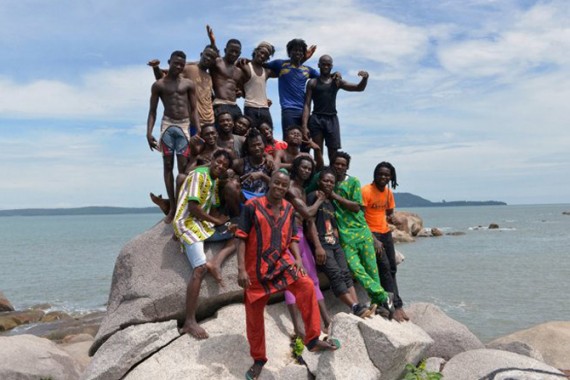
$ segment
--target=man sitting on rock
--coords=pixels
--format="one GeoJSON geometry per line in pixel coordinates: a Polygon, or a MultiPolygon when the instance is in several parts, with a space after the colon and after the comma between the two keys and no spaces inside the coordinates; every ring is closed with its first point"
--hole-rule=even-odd
{"type": "Polygon", "coordinates": [[[299,250],[297,233],[294,218],[294,207],[284,199],[290,184],[289,174],[278,170],[271,177],[268,193],[264,196],[250,199],[243,207],[236,235],[238,239],[238,284],[245,289],[244,299],[246,314],[246,327],[250,350],[254,363],[246,374],[246,379],[257,379],[267,359],[265,343],[264,310],[270,295],[287,289],[294,294],[305,325],[305,344],[311,352],[334,350],[338,349],[338,341],[331,342],[319,340],[320,332],[320,314],[313,283],[310,278],[306,276],[299,250]],[[294,261],[288,251],[294,256],[294,261]]]}
{"type": "Polygon", "coordinates": [[[221,225],[228,221],[228,216],[217,214],[213,208],[220,205],[218,185],[218,179],[225,174],[231,163],[230,154],[225,150],[220,149],[214,153],[210,165],[198,167],[189,173],[180,192],[178,204],[173,225],[176,236],[180,239],[193,271],[187,287],[186,304],[186,318],[180,334],[189,333],[197,339],[209,338],[207,332],[198,325],[195,316],[201,284],[206,272],[210,272],[218,282],[221,282],[221,274],[219,270],[219,266],[207,261],[203,243],[213,236],[217,225],[221,225]]]}

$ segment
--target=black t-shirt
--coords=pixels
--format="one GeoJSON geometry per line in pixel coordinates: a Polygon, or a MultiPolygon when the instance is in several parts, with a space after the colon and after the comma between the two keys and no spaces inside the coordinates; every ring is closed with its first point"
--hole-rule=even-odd
{"type": "MultiPolygon", "coordinates": [[[[335,216],[335,209],[331,201],[327,199],[320,206],[315,217],[315,223],[321,245],[324,246],[335,247],[339,244],[338,233],[338,229],[335,216]]],[[[316,192],[313,192],[307,195],[307,205],[310,206],[316,202],[317,198],[316,192]]]]}

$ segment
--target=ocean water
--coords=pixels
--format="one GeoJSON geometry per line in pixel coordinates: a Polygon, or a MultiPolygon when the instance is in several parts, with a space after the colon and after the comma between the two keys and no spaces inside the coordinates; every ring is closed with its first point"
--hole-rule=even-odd
{"type": "MultiPolygon", "coordinates": [[[[407,258],[398,270],[398,281],[403,302],[431,302],[441,307],[448,315],[464,324],[484,341],[550,320],[570,320],[570,298],[568,294],[570,274],[570,216],[562,215],[562,211],[570,211],[570,205],[530,205],[526,206],[496,206],[405,209],[420,214],[426,227],[438,227],[447,232],[465,232],[463,236],[446,236],[435,238],[419,238],[413,243],[396,245],[407,258]],[[496,222],[501,229],[491,231],[483,227],[496,222]]],[[[86,311],[104,308],[109,292],[114,263],[122,246],[132,238],[150,228],[160,220],[160,214],[135,215],[12,217],[0,217],[0,288],[17,309],[48,302],[57,309],[69,311],[86,311]]]]}

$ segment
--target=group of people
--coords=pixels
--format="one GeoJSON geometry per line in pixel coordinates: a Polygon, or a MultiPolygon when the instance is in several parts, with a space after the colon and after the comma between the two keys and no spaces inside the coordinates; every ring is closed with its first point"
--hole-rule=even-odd
{"type": "Polygon", "coordinates": [[[380,162],[374,170],[372,183],[361,188],[360,180],[347,174],[352,157],[341,150],[340,128],[336,108],[337,90],[363,91],[367,86],[368,72],[359,71],[360,83],[347,83],[339,73],[332,73],[333,59],[326,54],[318,59],[319,72],[303,63],[315,53],[316,46],[308,47],[303,39],[293,39],[286,45],[289,59],[268,61],[276,49],[270,44],[262,41],[253,51],[251,59],[241,58],[241,43],[235,39],[229,40],[220,58],[212,28],[206,26],[210,44],[205,47],[198,62],[187,63],[183,51],[174,51],[169,58],[167,71],[160,69],[158,60],[149,61],[157,81],[152,85],[146,138],[151,149],[162,151],[167,199],[151,194],[151,198],[166,215],[164,221],[173,225],[174,235],[180,242],[193,270],[187,289],[185,322],[180,331],[203,340],[209,335],[196,321],[196,312],[201,283],[207,272],[223,285],[221,266],[226,258],[237,252],[239,286],[244,289],[247,337],[254,363],[245,375],[249,379],[257,378],[267,360],[265,347],[264,308],[271,294],[284,291],[296,335],[301,337],[309,351],[337,350],[341,344],[335,339],[319,339],[323,331],[328,335],[331,323],[320,287],[318,271],[327,275],[333,293],[358,317],[367,318],[377,315],[402,322],[408,319],[403,310],[396,280],[397,267],[394,246],[388,222],[393,222],[395,204],[392,191],[397,185],[395,168],[388,162],[380,162]],[[266,90],[267,79],[278,78],[283,142],[275,138],[266,90]],[[226,240],[224,247],[209,261],[205,254],[204,243],[226,240]],[[158,140],[152,135],[159,101],[165,106],[158,140]],[[369,304],[359,300],[354,287],[354,279],[365,289],[370,299],[369,304]],[[235,101],[240,97],[245,99],[243,112],[235,101]],[[324,166],[324,144],[327,148],[329,166],[324,166]],[[179,174],[174,177],[175,160],[179,174]]]}

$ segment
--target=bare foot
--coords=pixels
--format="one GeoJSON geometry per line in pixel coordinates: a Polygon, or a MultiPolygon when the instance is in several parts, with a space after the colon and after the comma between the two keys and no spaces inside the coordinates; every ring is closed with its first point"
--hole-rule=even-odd
{"type": "Polygon", "coordinates": [[[265,363],[260,361],[256,361],[250,368],[246,373],[245,378],[248,380],[253,380],[258,379],[259,376],[262,370],[265,363]]]}
{"type": "Polygon", "coordinates": [[[199,340],[205,339],[209,337],[208,333],[195,321],[186,321],[184,325],[178,332],[182,335],[187,334],[187,333],[191,335],[195,338],[199,340]]]}
{"type": "Polygon", "coordinates": [[[174,218],[175,214],[174,212],[170,212],[163,218],[164,223],[169,224],[171,224],[174,218]]]}
{"type": "Polygon", "coordinates": [[[151,192],[150,195],[151,201],[158,206],[165,215],[168,215],[170,210],[170,205],[169,200],[163,199],[161,194],[157,196],[151,192]]]}
{"type": "Polygon", "coordinates": [[[402,308],[396,308],[393,315],[393,319],[399,322],[409,321],[409,318],[402,308]]]}
{"type": "Polygon", "coordinates": [[[332,351],[336,351],[340,346],[340,342],[339,344],[337,339],[333,339],[330,341],[317,340],[314,346],[308,351],[312,352],[332,351]]]}
{"type": "Polygon", "coordinates": [[[325,324],[323,329],[322,330],[323,334],[327,335],[326,336],[330,335],[330,331],[331,325],[330,323],[328,324],[329,325],[325,324]]]}
{"type": "Polygon", "coordinates": [[[211,261],[210,261],[206,263],[206,267],[217,283],[222,287],[226,286],[225,285],[222,277],[221,270],[220,266],[215,263],[211,261]]]}

